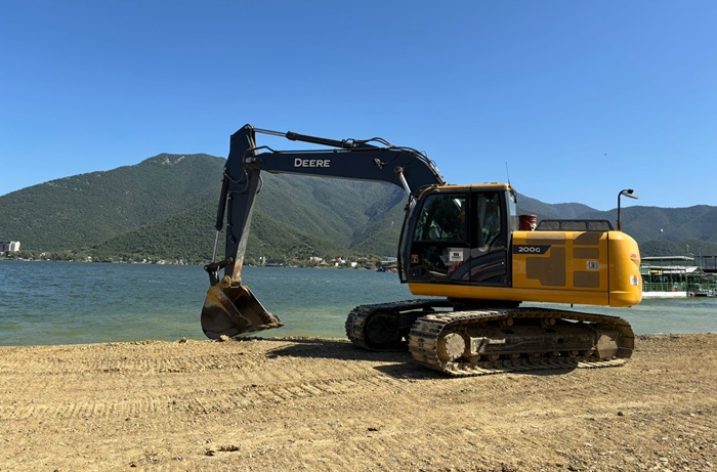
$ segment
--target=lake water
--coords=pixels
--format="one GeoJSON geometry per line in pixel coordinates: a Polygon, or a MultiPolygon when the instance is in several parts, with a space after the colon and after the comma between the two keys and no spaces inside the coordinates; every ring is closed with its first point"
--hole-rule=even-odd
{"type": "MultiPolygon", "coordinates": [[[[155,339],[174,340],[181,338],[205,339],[200,326],[199,317],[209,279],[199,266],[92,264],[57,262],[31,262],[0,260],[0,345],[59,344],[155,339]]],[[[396,274],[357,270],[247,267],[243,279],[262,303],[285,323],[285,327],[262,332],[262,336],[299,336],[344,337],[344,320],[349,311],[358,304],[375,303],[413,298],[405,285],[399,283],[396,274]]],[[[575,306],[575,310],[612,314],[626,318],[638,334],[705,332],[717,332],[717,299],[696,298],[677,300],[649,300],[636,307],[627,309],[575,306]]]]}

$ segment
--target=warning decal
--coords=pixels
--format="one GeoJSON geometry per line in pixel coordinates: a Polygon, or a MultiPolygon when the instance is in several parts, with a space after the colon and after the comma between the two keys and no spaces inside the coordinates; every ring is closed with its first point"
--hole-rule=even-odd
{"type": "Polygon", "coordinates": [[[463,262],[464,260],[463,248],[450,248],[449,251],[449,261],[452,262],[463,262]]]}

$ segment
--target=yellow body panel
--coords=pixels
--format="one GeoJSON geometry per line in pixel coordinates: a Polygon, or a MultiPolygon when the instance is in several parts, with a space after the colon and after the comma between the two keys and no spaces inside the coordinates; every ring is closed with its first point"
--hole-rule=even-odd
{"type": "Polygon", "coordinates": [[[512,287],[481,285],[439,283],[409,283],[410,291],[416,295],[442,296],[453,298],[568,303],[619,306],[630,306],[641,302],[642,290],[639,269],[640,260],[638,246],[631,237],[619,231],[594,232],[562,231],[515,231],[512,235],[513,252],[511,256],[512,287]]]}

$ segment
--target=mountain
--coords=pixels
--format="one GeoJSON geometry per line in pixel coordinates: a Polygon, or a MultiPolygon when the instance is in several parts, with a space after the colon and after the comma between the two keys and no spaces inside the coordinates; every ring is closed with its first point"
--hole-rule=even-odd
{"type": "Polygon", "coordinates": [[[586,205],[578,203],[565,203],[553,204],[545,203],[533,198],[521,194],[517,194],[517,205],[520,214],[525,213],[535,214],[541,219],[567,219],[580,218],[582,215],[597,211],[586,205]]]}
{"type": "MultiPolygon", "coordinates": [[[[622,229],[638,241],[643,256],[690,255],[717,255],[717,207],[700,205],[686,208],[667,208],[636,206],[621,209],[622,229]]],[[[568,219],[599,219],[608,220],[615,224],[618,210],[600,211],[578,203],[548,204],[523,195],[518,195],[518,213],[530,213],[538,215],[539,219],[563,218],[568,219]]]]}
{"type": "MultiPolygon", "coordinates": [[[[665,208],[638,206],[621,209],[622,228],[639,242],[642,254],[654,256],[679,255],[717,255],[717,207],[702,205],[684,208],[665,208]]],[[[616,210],[605,212],[593,210],[580,215],[584,218],[607,219],[615,222],[616,216],[616,210]]]]}
{"type": "Polygon", "coordinates": [[[133,166],[127,166],[104,172],[93,172],[51,181],[8,194],[0,198],[0,239],[21,240],[23,248],[30,250],[58,251],[95,245],[126,231],[159,222],[185,209],[200,200],[215,198],[217,185],[222,175],[223,159],[204,155],[181,156],[161,154],[133,166]]]}
{"type": "MultiPolygon", "coordinates": [[[[20,240],[24,250],[86,255],[102,258],[208,260],[211,256],[215,233],[213,227],[224,159],[203,154],[183,155],[160,154],[136,165],[68,177],[37,185],[0,197],[0,240],[20,240]]],[[[300,176],[263,174],[247,251],[247,258],[306,260],[310,256],[395,255],[406,199],[402,190],[389,184],[300,176]]],[[[688,208],[629,207],[622,210],[623,229],[638,239],[644,255],[689,254],[717,254],[717,207],[701,205],[688,208]]],[[[602,212],[579,203],[548,204],[524,195],[518,195],[519,213],[535,213],[541,218],[587,218],[615,220],[615,210],[602,212]]]]}
{"type": "MultiPolygon", "coordinates": [[[[665,208],[636,206],[625,208],[620,212],[624,229],[640,241],[656,240],[671,241],[687,241],[692,240],[717,241],[717,207],[701,205],[685,208],[665,208]]],[[[615,221],[617,211],[601,212],[593,210],[584,214],[585,217],[609,219],[615,221]]]]}
{"type": "MultiPolygon", "coordinates": [[[[215,234],[213,229],[224,159],[205,155],[177,155],[161,154],[133,166],[69,177],[34,186],[0,197],[0,240],[21,240],[24,251],[72,251],[99,257],[160,258],[203,260],[210,258],[215,234]]],[[[257,198],[247,254],[250,258],[264,257],[278,259],[355,254],[395,255],[405,197],[402,190],[389,184],[263,173],[261,190],[257,198]]]]}
{"type": "MultiPolygon", "coordinates": [[[[381,203],[403,201],[403,192],[386,184],[372,184],[345,181],[339,182],[311,177],[279,176],[268,174],[262,177],[262,189],[257,197],[246,256],[255,259],[261,256],[271,259],[305,259],[311,256],[330,256],[343,255],[349,252],[356,254],[395,254],[398,236],[379,239],[378,243],[368,246],[363,239],[374,237],[370,228],[376,227],[379,232],[385,212],[392,208],[391,204],[386,208],[376,209],[381,203]]],[[[92,253],[101,257],[117,256],[134,257],[142,255],[154,258],[210,259],[215,235],[214,226],[218,194],[217,188],[215,194],[193,206],[166,219],[111,238],[92,248],[92,253]]],[[[223,233],[218,247],[220,255],[223,249],[223,233]]]]}

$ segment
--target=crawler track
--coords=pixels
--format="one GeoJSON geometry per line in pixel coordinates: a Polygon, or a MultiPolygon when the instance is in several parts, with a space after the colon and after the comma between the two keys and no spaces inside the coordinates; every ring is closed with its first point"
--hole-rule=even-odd
{"type": "Polygon", "coordinates": [[[469,376],[550,369],[611,367],[623,365],[630,358],[634,345],[634,335],[629,323],[618,317],[539,308],[507,308],[436,312],[436,309],[452,309],[451,303],[446,300],[410,300],[399,302],[357,306],[349,315],[346,322],[346,334],[356,346],[371,350],[394,350],[407,347],[416,362],[432,369],[456,376],[469,376]],[[384,334],[380,329],[394,331],[389,335],[384,334]],[[379,322],[373,321],[380,316],[379,322]]]}
{"type": "Polygon", "coordinates": [[[434,312],[436,308],[450,308],[452,304],[448,300],[424,299],[416,299],[395,302],[357,306],[349,313],[345,325],[346,334],[353,344],[362,348],[370,350],[390,350],[405,349],[406,342],[401,342],[401,337],[407,335],[412,324],[420,317],[434,312]],[[381,315],[386,315],[398,321],[395,334],[399,337],[388,343],[383,343],[370,337],[370,332],[367,328],[372,318],[381,315]]]}
{"type": "MultiPolygon", "coordinates": [[[[625,364],[631,355],[634,345],[634,335],[630,326],[626,321],[618,317],[553,310],[531,309],[505,309],[434,314],[419,318],[412,328],[409,337],[409,350],[416,361],[424,366],[453,375],[482,375],[509,372],[565,368],[590,368],[619,366],[625,364]],[[490,327],[510,318],[517,325],[526,321],[559,320],[571,320],[578,323],[587,330],[593,330],[594,345],[578,349],[570,348],[562,350],[559,343],[553,343],[546,335],[546,346],[529,352],[517,352],[511,349],[510,337],[498,340],[496,344],[506,349],[497,348],[485,356],[462,356],[454,360],[441,358],[441,339],[451,333],[464,332],[471,329],[480,331],[480,326],[490,327]],[[617,350],[606,355],[601,355],[597,345],[602,334],[610,330],[617,331],[617,350]]],[[[492,340],[486,339],[488,345],[492,344],[492,340]]]]}

